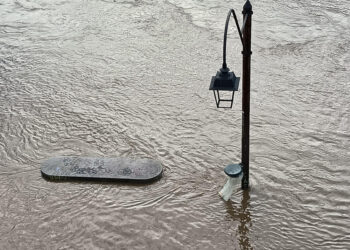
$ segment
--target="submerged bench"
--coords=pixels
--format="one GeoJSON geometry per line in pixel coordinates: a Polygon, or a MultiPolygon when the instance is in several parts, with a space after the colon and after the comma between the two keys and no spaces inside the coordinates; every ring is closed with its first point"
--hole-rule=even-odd
{"type": "Polygon", "coordinates": [[[86,180],[109,181],[133,181],[138,182],[152,181],[161,177],[163,169],[160,162],[150,159],[138,159],[121,157],[119,158],[105,158],[83,157],[62,156],[49,159],[42,164],[41,171],[43,177],[50,180],[86,180]]]}

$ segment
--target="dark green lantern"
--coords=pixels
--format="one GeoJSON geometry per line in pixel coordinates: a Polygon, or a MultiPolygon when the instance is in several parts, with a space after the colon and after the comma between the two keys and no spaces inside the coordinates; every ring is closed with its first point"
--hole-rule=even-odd
{"type": "Polygon", "coordinates": [[[240,78],[235,76],[234,72],[231,72],[229,68],[227,67],[223,67],[218,71],[216,75],[212,77],[211,82],[209,88],[209,90],[213,90],[214,96],[216,103],[217,108],[232,108],[234,97],[234,92],[239,90],[238,89],[240,78]],[[222,92],[225,92],[232,92],[232,96],[230,93],[230,99],[223,99],[222,96],[222,92]],[[229,106],[222,106],[222,102],[229,102],[229,106]],[[221,91],[221,96],[220,94],[221,91]]]}

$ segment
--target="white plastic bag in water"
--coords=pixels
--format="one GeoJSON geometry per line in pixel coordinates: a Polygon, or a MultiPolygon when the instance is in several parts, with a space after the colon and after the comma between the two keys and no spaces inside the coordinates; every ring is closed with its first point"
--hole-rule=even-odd
{"type": "Polygon", "coordinates": [[[228,201],[236,188],[241,184],[242,174],[240,176],[234,177],[228,177],[226,184],[224,186],[219,193],[220,196],[226,201],[228,201]]]}

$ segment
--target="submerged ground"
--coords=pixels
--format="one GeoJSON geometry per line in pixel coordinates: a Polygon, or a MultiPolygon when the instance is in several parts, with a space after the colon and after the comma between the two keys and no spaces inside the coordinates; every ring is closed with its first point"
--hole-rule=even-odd
{"type": "MultiPolygon", "coordinates": [[[[216,110],[212,94],[208,90],[210,78],[221,65],[223,27],[228,9],[235,8],[239,14],[244,1],[153,0],[137,1],[66,1],[2,0],[0,6],[0,249],[228,249],[350,249],[350,243],[350,168],[350,125],[349,86],[350,46],[349,22],[350,6],[348,0],[274,1],[254,1],[251,113],[251,188],[249,192],[236,191],[227,204],[216,195],[225,181],[223,166],[240,161],[241,91],[236,96],[233,110],[216,110]],[[54,183],[45,181],[40,175],[40,165],[45,159],[59,155],[97,156],[104,157],[129,156],[148,157],[160,160],[165,168],[164,177],[151,185],[111,184],[105,183],[54,183]]],[[[238,37],[233,28],[229,40],[228,65],[241,75],[241,57],[238,37]]]]}

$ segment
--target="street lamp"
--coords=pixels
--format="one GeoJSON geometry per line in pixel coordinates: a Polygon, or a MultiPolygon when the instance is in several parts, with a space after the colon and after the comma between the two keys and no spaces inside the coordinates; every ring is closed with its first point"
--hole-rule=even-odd
{"type": "Polygon", "coordinates": [[[232,108],[234,97],[234,92],[239,90],[238,89],[239,83],[240,78],[235,76],[234,72],[230,72],[230,69],[226,67],[223,67],[217,72],[216,76],[213,76],[210,85],[209,90],[213,90],[215,101],[218,109],[219,108],[232,108]],[[221,94],[221,97],[220,95],[220,90],[221,92],[223,91],[232,92],[232,97],[229,99],[223,99],[221,94]],[[230,102],[230,106],[222,106],[221,102],[230,102]]]}
{"type": "MultiPolygon", "coordinates": [[[[223,61],[222,68],[218,71],[216,75],[212,77],[209,90],[213,90],[217,108],[222,108],[221,102],[230,102],[230,105],[223,108],[226,108],[232,108],[234,92],[238,90],[238,86],[240,78],[235,76],[234,71],[231,72],[226,63],[226,46],[228,25],[230,20],[231,14],[233,15],[242,45],[243,68],[242,72],[243,76],[242,113],[242,149],[241,164],[230,164],[225,169],[225,173],[231,178],[235,178],[242,176],[241,187],[245,189],[249,188],[249,138],[250,116],[250,95],[251,53],[251,30],[252,16],[253,12],[251,2],[247,0],[243,8],[242,15],[243,13],[243,24],[241,29],[238,23],[236,14],[233,9],[230,10],[227,16],[225,27],[223,46],[223,61]],[[232,92],[232,98],[228,99],[222,99],[220,95],[221,91],[232,92]],[[243,171],[243,177],[241,174],[240,168],[243,171]]],[[[220,191],[220,195],[225,188],[230,183],[226,183],[225,187],[220,191]]]]}

